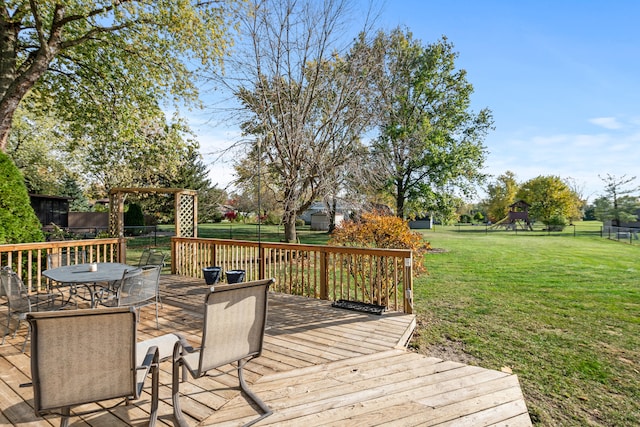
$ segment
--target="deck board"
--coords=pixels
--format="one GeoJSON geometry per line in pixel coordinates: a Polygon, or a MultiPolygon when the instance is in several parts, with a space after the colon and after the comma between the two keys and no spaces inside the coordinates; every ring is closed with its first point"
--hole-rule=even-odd
{"type": "MultiPolygon", "coordinates": [[[[263,355],[246,366],[246,379],[253,389],[275,412],[256,425],[300,426],[341,425],[355,426],[490,425],[531,426],[531,423],[518,381],[514,375],[427,356],[408,351],[405,346],[415,326],[415,316],[390,311],[381,316],[334,308],[328,302],[271,292],[263,355]]],[[[235,371],[229,366],[220,369],[217,376],[190,380],[181,385],[181,405],[190,425],[241,425],[259,415],[240,392],[235,371]]],[[[163,305],[160,311],[160,330],[156,329],[153,307],[145,307],[141,313],[137,339],[144,340],[170,332],[179,332],[195,345],[199,344],[202,321],[202,306],[208,288],[201,280],[169,275],[162,277],[161,285],[163,305]]],[[[30,348],[20,353],[27,327],[23,326],[15,339],[10,337],[0,349],[0,425],[27,425],[46,426],[59,425],[57,416],[37,417],[33,411],[33,390],[20,385],[30,381],[30,348]]],[[[143,396],[131,405],[119,407],[108,412],[72,417],[73,426],[124,426],[144,424],[149,416],[150,390],[149,380],[143,396]]],[[[171,363],[161,362],[159,426],[172,426],[171,387],[171,363]]],[[[98,407],[94,404],[82,408],[98,407]]]]}

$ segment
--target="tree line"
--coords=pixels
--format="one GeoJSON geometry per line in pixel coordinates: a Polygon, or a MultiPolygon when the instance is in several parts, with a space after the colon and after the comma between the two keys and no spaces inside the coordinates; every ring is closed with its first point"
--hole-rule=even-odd
{"type": "Polygon", "coordinates": [[[489,109],[471,110],[472,86],[465,71],[456,66],[458,54],[445,36],[429,45],[415,39],[409,29],[376,30],[374,20],[366,20],[351,40],[347,30],[359,12],[349,0],[330,0],[323,2],[286,0],[202,2],[90,1],[49,2],[34,0],[5,3],[0,11],[0,149],[9,155],[24,174],[29,192],[54,194],[81,193],[93,199],[105,196],[110,188],[125,186],[194,186],[219,202],[225,195],[205,178],[198,142],[181,116],[167,117],[166,110],[199,106],[199,85],[205,80],[230,93],[238,103],[233,113],[243,133],[244,154],[237,159],[238,189],[264,192],[264,201],[274,200],[281,215],[287,241],[296,241],[295,219],[315,200],[325,200],[328,208],[334,210],[338,200],[391,206],[401,219],[431,211],[450,212],[485,178],[481,172],[487,152],[483,142],[494,123],[489,109]],[[260,189],[255,186],[260,171],[260,189]]]}
{"type": "Polygon", "coordinates": [[[233,73],[231,78],[221,77],[219,81],[238,98],[240,106],[241,127],[247,139],[248,153],[236,166],[239,187],[247,194],[263,191],[281,208],[286,241],[296,241],[295,219],[317,200],[323,200],[332,218],[339,200],[357,206],[391,206],[398,217],[405,218],[433,211],[453,211],[464,195],[471,194],[484,177],[481,173],[486,154],[484,139],[494,124],[490,110],[472,111],[470,98],[473,90],[465,71],[456,67],[457,52],[445,37],[427,45],[414,38],[409,29],[373,30],[367,21],[352,42],[345,43],[342,31],[353,17],[347,14],[349,1],[333,0],[320,3],[281,0],[255,3],[255,11],[240,22],[249,43],[228,64],[233,73]],[[256,188],[258,170],[262,187],[256,188]]]}
{"type": "Polygon", "coordinates": [[[523,182],[518,182],[516,175],[511,171],[507,171],[490,182],[487,187],[487,198],[479,205],[487,214],[488,220],[494,223],[501,221],[508,215],[510,205],[521,199],[530,205],[529,213],[532,218],[548,226],[564,226],[583,219],[589,220],[610,221],[615,225],[625,222],[638,221],[640,209],[639,187],[634,185],[636,177],[620,176],[609,174],[599,177],[603,183],[603,193],[589,204],[575,181],[569,178],[563,179],[558,176],[539,176],[523,182]]]}

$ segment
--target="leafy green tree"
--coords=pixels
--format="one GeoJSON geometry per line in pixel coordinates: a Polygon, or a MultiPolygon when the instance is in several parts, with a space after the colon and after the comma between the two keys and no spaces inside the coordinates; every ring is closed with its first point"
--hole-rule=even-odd
{"type": "Polygon", "coordinates": [[[467,81],[466,72],[455,67],[455,61],[458,56],[453,50],[453,46],[445,37],[435,43],[425,46],[408,31],[404,32],[398,28],[387,34],[380,32],[373,43],[375,56],[381,61],[379,71],[372,81],[379,95],[379,121],[381,132],[373,147],[374,151],[386,166],[385,176],[389,177],[385,190],[394,196],[396,215],[402,218],[427,209],[434,204],[448,204],[449,195],[441,193],[459,191],[466,195],[473,193],[475,184],[483,179],[481,171],[486,153],[483,141],[493,124],[491,113],[487,108],[475,113],[470,110],[470,97],[473,91],[472,85],[467,81]]]}
{"type": "Polygon", "coordinates": [[[595,199],[590,207],[593,211],[594,218],[600,221],[604,221],[612,218],[608,217],[612,211],[612,205],[610,200],[606,196],[602,196],[595,199]]]}
{"type": "Polygon", "coordinates": [[[169,94],[174,98],[194,101],[197,95],[196,84],[196,72],[217,68],[230,43],[228,32],[232,18],[242,3],[234,0],[215,2],[123,0],[68,0],[61,2],[38,0],[16,0],[2,3],[0,11],[0,120],[0,151],[5,151],[16,108],[29,91],[34,90],[46,100],[57,100],[52,106],[67,111],[78,111],[79,107],[71,104],[84,102],[82,95],[86,88],[94,88],[93,93],[110,93],[123,85],[117,84],[120,79],[126,80],[128,90],[122,95],[135,93],[140,98],[159,100],[169,94]],[[78,95],[58,101],[58,97],[67,93],[78,95]]]}
{"type": "Polygon", "coordinates": [[[494,182],[489,184],[487,188],[488,197],[485,201],[486,208],[490,219],[493,223],[499,221],[506,217],[509,211],[509,206],[516,201],[516,195],[520,185],[517,183],[515,173],[508,171],[498,177],[494,182]]]}
{"type": "Polygon", "coordinates": [[[24,180],[20,172],[9,157],[4,153],[0,152],[0,244],[25,243],[43,241],[43,235],[41,229],[41,225],[30,203],[30,199],[25,186],[24,180]]]}
{"type": "Polygon", "coordinates": [[[477,211],[473,216],[473,218],[474,222],[479,223],[483,222],[485,218],[485,217],[482,212],[477,211]]]}
{"type": "Polygon", "coordinates": [[[636,216],[636,212],[630,212],[634,204],[624,199],[627,195],[640,191],[640,187],[635,186],[629,187],[635,181],[636,177],[628,177],[625,175],[618,177],[614,175],[607,174],[606,176],[598,176],[605,184],[605,195],[610,203],[610,209],[602,216],[607,219],[611,219],[614,225],[619,225],[621,221],[627,221],[636,216]]]}
{"type": "Polygon", "coordinates": [[[85,134],[76,134],[76,143],[73,148],[74,156],[81,165],[81,169],[88,180],[97,183],[103,198],[113,187],[158,187],[165,176],[175,176],[191,150],[196,149],[195,142],[187,138],[189,131],[181,120],[167,124],[163,111],[157,109],[153,115],[148,111],[137,111],[131,106],[124,106],[103,119],[102,123],[93,127],[93,132],[89,128],[85,134]]]}
{"type": "Polygon", "coordinates": [[[13,127],[7,146],[6,152],[12,159],[23,175],[29,193],[53,195],[59,195],[65,176],[70,173],[70,162],[63,149],[66,145],[68,140],[68,133],[64,123],[47,114],[37,111],[39,104],[35,102],[34,97],[28,97],[23,101],[14,118],[13,127]]]}
{"type": "Polygon", "coordinates": [[[597,220],[597,218],[595,208],[593,204],[590,204],[585,207],[584,213],[583,220],[588,221],[592,221],[597,220]]]}
{"type": "Polygon", "coordinates": [[[570,219],[579,217],[582,204],[580,199],[560,177],[556,176],[539,176],[522,184],[516,196],[517,199],[523,200],[530,204],[529,212],[530,216],[546,225],[560,225],[570,219]]]}
{"type": "Polygon", "coordinates": [[[617,210],[620,221],[625,222],[633,222],[638,220],[638,212],[640,212],[640,199],[636,196],[630,195],[626,195],[618,198],[618,210],[617,210]]]}
{"type": "Polygon", "coordinates": [[[264,223],[265,216],[280,217],[274,222],[278,225],[281,221],[282,215],[282,209],[280,187],[276,185],[277,177],[266,168],[264,164],[258,164],[258,148],[255,143],[245,157],[241,158],[234,164],[234,168],[237,178],[233,185],[240,191],[236,194],[234,194],[230,197],[239,201],[238,209],[245,212],[253,212],[262,217],[264,223]]]}

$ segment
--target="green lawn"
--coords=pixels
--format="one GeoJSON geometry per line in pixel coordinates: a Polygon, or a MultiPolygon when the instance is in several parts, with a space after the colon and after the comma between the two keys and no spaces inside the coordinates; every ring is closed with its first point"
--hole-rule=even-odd
{"type": "MultiPolygon", "coordinates": [[[[600,223],[577,223],[561,233],[493,231],[482,226],[440,227],[422,232],[436,250],[425,257],[429,275],[415,278],[414,306],[418,317],[418,327],[412,343],[413,348],[423,353],[493,369],[508,369],[517,374],[533,421],[544,426],[582,426],[586,425],[637,426],[640,422],[640,241],[618,242],[600,237],[600,223]]],[[[257,240],[257,226],[223,223],[199,226],[199,236],[257,240]]],[[[300,234],[301,242],[323,244],[329,236],[304,228],[300,234]]],[[[260,233],[264,241],[280,241],[283,230],[275,226],[263,226],[260,233]]]]}
{"type": "Polygon", "coordinates": [[[594,425],[625,426],[640,425],[640,302],[639,267],[640,246],[599,238],[599,225],[578,224],[575,238],[572,228],[560,234],[549,234],[542,232],[491,232],[445,227],[423,232],[434,248],[444,251],[425,256],[430,276],[415,279],[415,298],[419,327],[413,345],[421,352],[494,369],[508,368],[518,375],[533,421],[543,425],[594,425]]]}
{"type": "MultiPolygon", "coordinates": [[[[220,223],[198,224],[198,237],[205,238],[211,238],[258,241],[258,233],[263,241],[278,242],[284,240],[284,227],[276,225],[261,225],[259,229],[256,223],[236,223],[222,222],[220,223]]],[[[328,237],[327,232],[321,231],[311,231],[309,225],[297,227],[298,241],[303,244],[326,244],[328,237]]],[[[159,226],[159,230],[173,231],[175,227],[167,225],[159,226]]]]}

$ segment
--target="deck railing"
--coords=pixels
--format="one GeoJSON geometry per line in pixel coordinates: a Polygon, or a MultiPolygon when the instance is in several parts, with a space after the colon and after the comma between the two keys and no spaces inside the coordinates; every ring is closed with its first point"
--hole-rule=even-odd
{"type": "Polygon", "coordinates": [[[89,262],[119,262],[126,246],[125,241],[117,238],[59,241],[0,245],[0,267],[9,266],[20,276],[31,293],[39,289],[43,289],[46,285],[46,280],[42,275],[42,271],[47,269],[47,258],[49,254],[62,253],[67,254],[63,259],[65,264],[76,264],[82,262],[80,253],[84,253],[86,257],[84,261],[89,262]]]}
{"type": "Polygon", "coordinates": [[[344,247],[309,245],[214,239],[172,237],[171,244],[172,273],[194,277],[203,278],[203,267],[220,266],[222,271],[245,270],[246,281],[272,277],[276,279],[274,291],[335,301],[341,299],[385,306],[390,310],[412,313],[412,252],[408,250],[344,247]]]}

